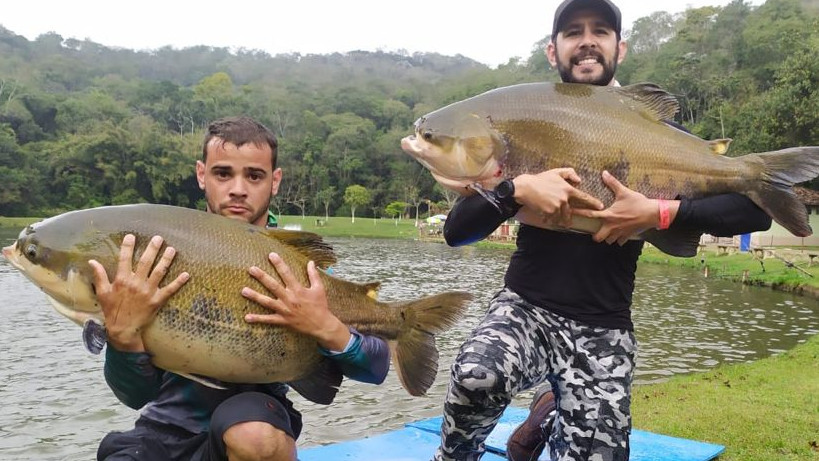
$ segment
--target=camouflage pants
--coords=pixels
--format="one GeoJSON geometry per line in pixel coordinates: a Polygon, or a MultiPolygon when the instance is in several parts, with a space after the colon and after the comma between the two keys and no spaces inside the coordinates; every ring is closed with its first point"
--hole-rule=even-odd
{"type": "Polygon", "coordinates": [[[549,450],[553,461],[627,461],[629,457],[629,434],[631,429],[630,396],[637,344],[632,331],[592,327],[564,318],[528,303],[510,289],[503,289],[494,297],[484,318],[461,348],[451,370],[451,378],[445,402],[441,444],[435,456],[436,461],[450,460],[467,461],[478,460],[485,451],[484,442],[514,395],[547,381],[555,392],[557,409],[549,438],[549,450]]]}

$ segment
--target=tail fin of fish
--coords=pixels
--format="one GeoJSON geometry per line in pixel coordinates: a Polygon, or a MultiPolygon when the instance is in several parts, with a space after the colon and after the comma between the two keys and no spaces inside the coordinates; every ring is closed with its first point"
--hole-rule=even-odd
{"type": "Polygon", "coordinates": [[[812,231],[805,206],[797,197],[792,188],[793,185],[813,179],[819,176],[819,146],[807,146],[790,148],[777,151],[749,155],[740,157],[750,162],[760,162],[763,166],[761,181],[751,185],[747,195],[775,221],[797,236],[804,237],[811,235],[812,231]]]}
{"type": "Polygon", "coordinates": [[[438,369],[438,355],[434,335],[454,325],[464,313],[468,303],[473,297],[467,292],[448,292],[412,301],[392,304],[392,306],[406,309],[406,322],[398,336],[396,346],[392,348],[393,363],[403,387],[413,396],[423,396],[435,380],[438,369]]]}

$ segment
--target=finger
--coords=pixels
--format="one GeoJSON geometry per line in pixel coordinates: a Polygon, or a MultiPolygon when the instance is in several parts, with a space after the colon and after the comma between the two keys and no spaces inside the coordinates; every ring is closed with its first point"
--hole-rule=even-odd
{"type": "Polygon", "coordinates": [[[246,322],[251,323],[258,323],[276,325],[284,325],[288,322],[280,315],[276,314],[269,314],[265,315],[261,314],[246,314],[244,318],[246,322]]]}
{"type": "Polygon", "coordinates": [[[580,183],[581,179],[580,177],[573,168],[559,168],[554,171],[560,176],[560,177],[569,182],[575,185],[580,183]]]}
{"type": "Polygon", "coordinates": [[[598,232],[593,235],[593,240],[598,243],[607,240],[611,232],[610,228],[606,227],[607,226],[602,226],[598,232]]]}
{"type": "Polygon", "coordinates": [[[135,243],[135,236],[132,234],[126,234],[123,239],[120,249],[117,274],[127,274],[132,272],[133,254],[135,243]]]}
{"type": "Polygon", "coordinates": [[[605,218],[606,214],[605,210],[601,211],[594,210],[590,209],[580,208],[572,208],[571,212],[574,216],[578,216],[590,218],[600,219],[605,218]]]}
{"type": "Polygon", "coordinates": [[[174,248],[167,246],[159,261],[151,272],[151,273],[148,279],[153,285],[158,286],[161,282],[167,273],[176,253],[174,248]]]}
{"type": "Polygon", "coordinates": [[[284,304],[277,300],[256,291],[248,287],[244,287],[241,291],[242,296],[276,313],[283,312],[286,310],[284,304]]]}
{"type": "Polygon", "coordinates": [[[249,270],[250,275],[257,280],[277,298],[283,297],[286,293],[286,288],[274,277],[256,266],[252,266],[249,270]]]}
{"type": "Polygon", "coordinates": [[[300,285],[293,274],[290,268],[278,254],[274,253],[270,253],[269,258],[270,261],[273,265],[282,281],[282,284],[287,288],[294,289],[294,287],[300,285]]]}
{"type": "Polygon", "coordinates": [[[620,192],[627,189],[621,182],[607,171],[604,170],[602,174],[602,179],[603,183],[617,195],[620,192]]]}
{"type": "Polygon", "coordinates": [[[162,237],[158,236],[153,236],[146,247],[138,262],[135,274],[142,278],[147,279],[149,272],[155,261],[163,241],[162,237]]]}
{"type": "Polygon", "coordinates": [[[182,288],[181,287],[190,279],[190,274],[186,272],[183,272],[172,281],[160,290],[163,300],[166,301],[182,288]]]}
{"type": "Polygon", "coordinates": [[[574,207],[583,208],[587,208],[601,210],[604,208],[604,204],[599,200],[593,196],[578,189],[574,189],[570,191],[569,201],[574,207]]]}
{"type": "Polygon", "coordinates": [[[319,272],[316,267],[314,261],[309,261],[307,267],[307,273],[310,284],[310,288],[324,290],[323,282],[322,281],[319,272]]]}
{"type": "Polygon", "coordinates": [[[571,226],[572,216],[572,210],[571,206],[567,203],[563,203],[560,208],[560,212],[559,225],[567,228],[571,226]]]}
{"type": "Polygon", "coordinates": [[[108,290],[110,286],[110,281],[108,277],[107,273],[102,265],[98,261],[94,260],[89,260],[88,262],[92,269],[94,280],[94,286],[97,293],[108,290]]]}

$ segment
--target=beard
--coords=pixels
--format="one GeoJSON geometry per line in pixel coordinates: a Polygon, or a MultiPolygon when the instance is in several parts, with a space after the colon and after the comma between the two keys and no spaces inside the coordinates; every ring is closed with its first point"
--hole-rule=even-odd
{"type": "Polygon", "coordinates": [[[555,55],[558,71],[562,81],[570,83],[583,83],[601,86],[606,86],[613,80],[616,71],[619,54],[619,49],[616,48],[613,58],[609,63],[603,57],[598,54],[583,54],[583,59],[590,56],[596,57],[603,68],[603,71],[597,78],[591,77],[587,79],[581,78],[575,78],[572,71],[576,61],[582,58],[571,58],[568,66],[564,66],[556,49],[555,55]]]}

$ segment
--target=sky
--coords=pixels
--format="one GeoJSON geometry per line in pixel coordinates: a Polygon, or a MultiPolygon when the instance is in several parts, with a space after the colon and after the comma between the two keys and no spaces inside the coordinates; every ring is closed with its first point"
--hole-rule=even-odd
{"type": "MultiPolygon", "coordinates": [[[[440,0],[433,2],[382,0],[233,0],[214,1],[210,0],[143,0],[127,2],[112,0],[4,0],[0,12],[0,25],[32,41],[41,33],[56,32],[64,38],[87,39],[105,46],[142,50],[156,49],[165,46],[180,48],[199,45],[263,50],[273,55],[280,53],[323,54],[356,50],[381,51],[435,52],[446,55],[460,54],[493,67],[507,62],[512,57],[528,58],[535,43],[550,33],[557,0],[440,0]]],[[[731,0],[664,0],[660,3],[641,0],[615,0],[622,13],[624,30],[629,29],[634,21],[655,11],[680,12],[688,8],[727,5],[731,0]]],[[[750,4],[759,5],[765,0],[751,0],[750,4]]]]}

